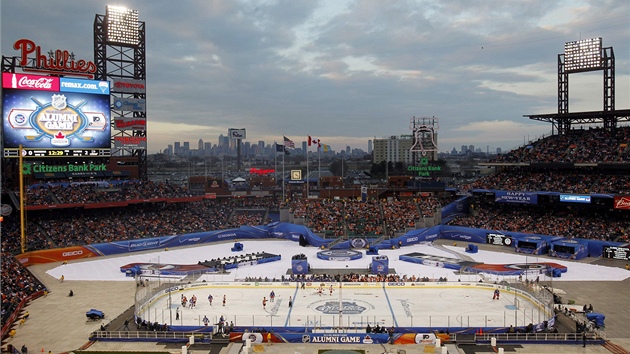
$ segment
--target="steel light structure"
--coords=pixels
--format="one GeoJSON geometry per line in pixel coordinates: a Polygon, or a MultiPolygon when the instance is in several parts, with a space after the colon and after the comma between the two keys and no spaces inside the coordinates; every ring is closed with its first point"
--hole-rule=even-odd
{"type": "Polygon", "coordinates": [[[603,64],[602,59],[602,37],[594,38],[575,41],[565,43],[564,56],[564,60],[565,72],[570,73],[595,70],[601,69],[603,64]]]}
{"type": "Polygon", "coordinates": [[[107,80],[115,84],[120,82],[128,84],[132,87],[143,87],[139,90],[115,88],[110,91],[113,103],[111,107],[112,141],[112,156],[129,156],[137,158],[138,176],[142,181],[148,179],[147,155],[146,145],[147,141],[146,118],[146,56],[145,23],[139,20],[138,11],[118,6],[107,6],[105,15],[96,14],[94,22],[94,56],[97,69],[96,77],[100,80],[107,80]],[[130,109],[120,102],[142,102],[142,109],[130,109]],[[116,128],[116,122],[131,122],[145,123],[135,124],[128,128],[116,128]],[[136,145],[117,145],[117,142],[140,142],[136,145]]]}
{"type": "Polygon", "coordinates": [[[619,122],[630,122],[630,109],[619,110],[615,108],[615,55],[612,47],[603,47],[602,37],[574,41],[565,43],[564,52],[557,55],[557,90],[558,94],[557,98],[558,106],[557,113],[529,115],[523,115],[529,119],[552,123],[552,130],[561,135],[571,131],[573,125],[589,125],[602,126],[605,130],[612,131],[616,129],[619,122]],[[578,112],[569,112],[569,78],[571,74],[591,71],[603,71],[603,101],[601,110],[578,112]]]}
{"type": "Polygon", "coordinates": [[[136,46],[139,42],[139,33],[138,28],[139,24],[138,17],[138,11],[118,6],[107,6],[106,9],[107,37],[107,41],[111,43],[118,43],[124,45],[129,45],[136,46]]]}

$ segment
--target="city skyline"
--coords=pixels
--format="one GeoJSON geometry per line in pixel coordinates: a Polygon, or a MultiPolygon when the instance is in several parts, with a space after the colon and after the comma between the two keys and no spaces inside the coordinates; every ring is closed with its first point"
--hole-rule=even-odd
{"type": "MultiPolygon", "coordinates": [[[[201,156],[209,156],[220,155],[228,151],[235,152],[235,147],[230,145],[229,136],[220,134],[217,138],[216,144],[199,138],[196,144],[192,141],[174,141],[156,153],[163,153],[169,155],[177,155],[177,150],[180,149],[183,155],[196,155],[195,151],[202,151],[206,152],[201,156]],[[217,149],[217,154],[210,154],[209,151],[217,149]],[[227,146],[226,150],[218,151],[221,148],[227,146]],[[225,139],[224,143],[220,140],[225,139]]],[[[464,154],[468,152],[473,152],[491,154],[504,152],[500,147],[490,150],[489,145],[479,146],[472,144],[461,144],[458,149],[454,147],[448,151],[439,151],[439,153],[452,154],[455,152],[458,154],[464,154]]],[[[271,155],[275,152],[280,156],[280,151],[273,145],[280,146],[284,145],[276,141],[272,142],[267,142],[263,140],[251,141],[242,139],[243,146],[257,146],[263,149],[271,155]]],[[[366,144],[367,150],[347,145],[343,149],[328,151],[334,154],[354,155],[360,151],[364,154],[371,154],[373,145],[373,140],[369,140],[366,144]]],[[[320,151],[314,146],[309,147],[306,140],[299,142],[294,140],[295,148],[286,148],[290,152],[293,150],[300,154],[304,154],[304,150],[313,153],[320,151]]]]}
{"type": "MultiPolygon", "coordinates": [[[[338,151],[348,145],[366,150],[368,139],[411,133],[408,128],[411,117],[437,117],[439,121],[440,151],[450,151],[464,144],[511,150],[534,138],[551,133],[551,124],[529,120],[522,115],[557,112],[557,55],[562,53],[566,42],[601,36],[604,47],[613,47],[616,54],[616,109],[630,109],[630,3],[626,0],[592,3],[585,1],[480,2],[472,6],[465,0],[392,3],[323,0],[318,2],[248,2],[185,0],[181,2],[129,0],[115,3],[139,11],[139,20],[146,23],[148,153],[155,153],[176,140],[209,140],[231,127],[256,132],[256,140],[279,141],[284,135],[299,142],[310,134],[338,151]]],[[[92,33],[95,14],[104,14],[108,1],[79,2],[67,0],[48,2],[26,0],[1,2],[2,56],[18,56],[12,44],[26,37],[46,51],[59,49],[69,51],[79,59],[92,60],[94,53],[92,33]]],[[[573,74],[570,83],[570,112],[602,110],[602,72],[573,74]]]]}

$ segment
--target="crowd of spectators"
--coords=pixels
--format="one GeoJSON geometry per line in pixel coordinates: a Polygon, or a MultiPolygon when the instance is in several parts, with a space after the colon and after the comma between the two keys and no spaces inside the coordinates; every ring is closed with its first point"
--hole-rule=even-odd
{"type": "MultiPolygon", "coordinates": [[[[37,184],[26,189],[26,205],[29,206],[63,204],[91,204],[96,203],[119,202],[134,200],[144,200],[168,198],[175,198],[188,197],[192,196],[185,187],[179,185],[166,182],[155,182],[151,181],[145,182],[135,180],[125,181],[118,181],[114,184],[105,181],[67,182],[58,181],[45,184],[37,184]]],[[[19,193],[15,192],[18,197],[19,193]]]]}
{"type": "Polygon", "coordinates": [[[442,277],[436,279],[432,279],[426,276],[415,275],[385,274],[368,274],[366,269],[366,273],[355,273],[353,272],[346,274],[291,274],[287,276],[282,275],[280,278],[256,277],[245,277],[242,281],[251,282],[261,281],[268,282],[290,282],[309,283],[332,282],[368,282],[372,283],[383,282],[425,282],[436,281],[445,282],[449,279],[442,277]]]}
{"type": "Polygon", "coordinates": [[[454,198],[428,196],[424,197],[378,200],[374,199],[363,202],[355,199],[341,200],[318,199],[300,200],[295,200],[289,203],[289,212],[296,218],[304,218],[308,227],[316,233],[320,233],[330,236],[340,236],[344,235],[357,236],[363,236],[388,235],[393,236],[404,233],[409,229],[414,229],[422,218],[432,218],[442,205],[451,202],[454,198]]]}
{"type": "Polygon", "coordinates": [[[630,162],[630,126],[619,127],[613,131],[600,128],[571,130],[565,134],[544,137],[530,144],[511,151],[506,154],[500,155],[492,162],[523,163],[607,163],[630,162]]]}
{"type": "Polygon", "coordinates": [[[343,200],[345,216],[345,220],[349,235],[383,235],[383,214],[380,205],[377,200],[371,200],[364,202],[355,199],[343,200]]]}
{"type": "Polygon", "coordinates": [[[536,169],[520,167],[508,167],[497,173],[485,176],[473,182],[458,186],[461,191],[468,191],[476,189],[489,189],[515,191],[528,191],[532,192],[543,191],[580,194],[598,193],[607,194],[630,194],[630,176],[626,174],[615,174],[611,171],[602,171],[592,168],[568,169],[536,169]]]}
{"type": "Polygon", "coordinates": [[[626,212],[612,212],[608,210],[599,210],[582,206],[551,206],[547,207],[535,205],[526,205],[502,203],[480,203],[475,205],[474,209],[469,215],[453,219],[447,224],[476,228],[509,232],[517,232],[546,235],[559,236],[570,238],[581,238],[620,242],[628,242],[630,234],[630,215],[626,212]]]}
{"type": "Polygon", "coordinates": [[[331,200],[309,200],[307,207],[307,214],[308,216],[306,226],[314,232],[317,233],[324,233],[328,235],[338,236],[342,236],[345,232],[344,215],[343,204],[341,201],[331,200]]]}
{"type": "MultiPolygon", "coordinates": [[[[383,203],[382,204],[384,219],[386,227],[390,234],[395,233],[404,233],[408,229],[414,229],[416,226],[416,222],[420,219],[420,215],[418,207],[413,199],[402,199],[400,200],[390,200],[383,203]]],[[[422,198],[426,200],[430,198],[422,198]]]]}
{"type": "Polygon", "coordinates": [[[1,269],[2,279],[1,286],[2,324],[4,325],[12,314],[16,311],[21,302],[37,292],[44,290],[43,284],[35,277],[9,252],[2,251],[1,258],[1,269]]]}

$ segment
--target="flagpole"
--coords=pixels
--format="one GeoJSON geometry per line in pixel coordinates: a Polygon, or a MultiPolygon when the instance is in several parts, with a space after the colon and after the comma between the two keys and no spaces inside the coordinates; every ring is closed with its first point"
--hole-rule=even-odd
{"type": "Polygon", "coordinates": [[[319,185],[321,177],[321,147],[319,143],[318,144],[318,180],[317,184],[319,188],[319,185]]]}
{"type": "Polygon", "coordinates": [[[283,152],[282,157],[283,155],[282,164],[282,187],[283,198],[282,202],[284,203],[285,199],[286,201],[285,192],[285,185],[284,181],[285,173],[285,160],[286,150],[286,146],[283,145],[283,152]]]}
{"type": "Polygon", "coordinates": [[[278,179],[277,172],[277,142],[274,141],[274,148],[273,146],[274,154],[274,171],[276,183],[277,183],[278,179]]]}

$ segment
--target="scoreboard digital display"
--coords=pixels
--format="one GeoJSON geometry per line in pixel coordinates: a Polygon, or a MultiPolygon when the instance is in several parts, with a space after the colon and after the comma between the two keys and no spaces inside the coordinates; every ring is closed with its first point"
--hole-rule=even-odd
{"type": "Polygon", "coordinates": [[[2,73],[3,158],[16,158],[20,156],[27,158],[62,157],[106,157],[111,155],[111,138],[109,82],[8,73],[2,73]]]}
{"type": "Polygon", "coordinates": [[[602,256],[605,258],[615,259],[628,261],[629,259],[630,261],[630,248],[628,247],[610,246],[603,246],[603,251],[602,256]]]}
{"type": "Polygon", "coordinates": [[[486,243],[489,244],[507,246],[511,246],[513,245],[513,241],[511,237],[507,235],[494,233],[487,233],[486,236],[486,243]]]}
{"type": "MultiPolygon", "coordinates": [[[[22,148],[22,154],[24,158],[34,158],[57,157],[109,157],[111,154],[111,149],[26,149],[22,148]]],[[[17,149],[6,148],[4,151],[4,157],[8,158],[19,157],[20,151],[17,149]]]]}

